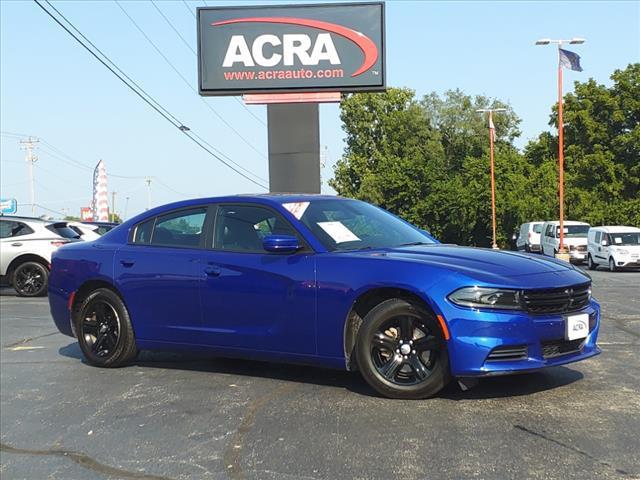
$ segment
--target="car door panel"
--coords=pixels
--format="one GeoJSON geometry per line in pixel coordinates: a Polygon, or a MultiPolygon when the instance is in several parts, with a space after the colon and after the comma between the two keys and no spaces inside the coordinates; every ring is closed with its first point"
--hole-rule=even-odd
{"type": "Polygon", "coordinates": [[[303,254],[289,255],[217,252],[211,251],[204,254],[201,267],[202,271],[203,338],[209,345],[281,352],[308,354],[315,354],[315,301],[314,260],[312,255],[303,254]]]}

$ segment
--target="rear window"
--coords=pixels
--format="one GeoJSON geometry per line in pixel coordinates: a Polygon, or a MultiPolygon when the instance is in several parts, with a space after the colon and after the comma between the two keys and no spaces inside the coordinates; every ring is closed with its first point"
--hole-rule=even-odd
{"type": "Polygon", "coordinates": [[[533,232],[537,233],[541,233],[542,231],[542,224],[535,224],[533,227],[533,232]]]}
{"type": "Polygon", "coordinates": [[[80,238],[80,236],[77,231],[76,231],[65,223],[56,223],[45,226],[48,230],[64,238],[71,239],[76,239],[80,238]]]}

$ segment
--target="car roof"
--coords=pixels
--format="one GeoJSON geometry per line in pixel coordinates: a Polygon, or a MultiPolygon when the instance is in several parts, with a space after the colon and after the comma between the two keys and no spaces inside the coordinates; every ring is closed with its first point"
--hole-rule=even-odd
{"type": "Polygon", "coordinates": [[[35,222],[48,223],[52,223],[57,222],[54,220],[45,220],[41,218],[35,217],[22,216],[12,215],[1,215],[0,220],[23,221],[35,222]]]}
{"type": "Polygon", "coordinates": [[[602,231],[606,233],[629,233],[634,232],[632,233],[640,232],[640,228],[629,226],[599,226],[597,227],[592,227],[591,230],[602,231]]]}
{"type": "Polygon", "coordinates": [[[152,210],[158,212],[177,208],[201,205],[204,203],[225,203],[240,202],[244,203],[253,202],[265,204],[277,204],[303,202],[321,199],[329,199],[350,200],[345,198],[333,195],[313,194],[285,193],[267,193],[263,194],[242,194],[226,196],[196,198],[192,199],[175,202],[170,204],[166,204],[156,207],[152,210]]]}
{"type": "MultiPolygon", "coordinates": [[[[589,226],[589,224],[585,222],[566,220],[564,220],[563,224],[566,225],[584,225],[589,226]]],[[[554,220],[556,221],[548,221],[544,223],[548,224],[559,225],[559,220],[554,220]]]]}

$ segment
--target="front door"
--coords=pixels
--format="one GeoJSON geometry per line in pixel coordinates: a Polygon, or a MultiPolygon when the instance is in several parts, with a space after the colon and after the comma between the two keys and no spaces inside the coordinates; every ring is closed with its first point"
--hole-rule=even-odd
{"type": "Polygon", "coordinates": [[[282,216],[270,208],[252,204],[218,205],[213,238],[213,248],[204,252],[201,266],[202,275],[203,334],[210,345],[265,351],[304,354],[315,354],[315,306],[316,302],[314,256],[312,251],[306,248],[294,254],[267,253],[262,246],[262,239],[269,234],[285,234],[298,236],[302,244],[302,238],[282,216]]]}
{"type": "Polygon", "coordinates": [[[201,278],[199,264],[205,239],[206,206],[179,210],[150,219],[135,227],[130,243],[116,251],[114,264],[116,284],[123,296],[131,317],[137,339],[143,341],[159,341],[177,343],[200,343],[201,310],[199,290],[201,278]]]}

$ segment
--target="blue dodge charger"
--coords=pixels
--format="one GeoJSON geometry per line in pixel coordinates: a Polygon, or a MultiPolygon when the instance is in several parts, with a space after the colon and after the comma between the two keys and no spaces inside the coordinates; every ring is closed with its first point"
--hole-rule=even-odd
{"type": "Polygon", "coordinates": [[[369,384],[382,395],[395,398],[424,398],[434,395],[452,379],[519,373],[586,359],[600,353],[596,343],[600,319],[600,305],[592,298],[590,278],[568,263],[525,254],[441,244],[426,233],[382,209],[360,201],[317,195],[253,195],[188,200],[152,209],[120,225],[96,241],[65,245],[54,255],[49,285],[49,305],[59,331],[77,339],[88,364],[115,368],[133,360],[140,349],[173,350],[205,350],[221,356],[296,363],[359,371],[369,384]]]}

